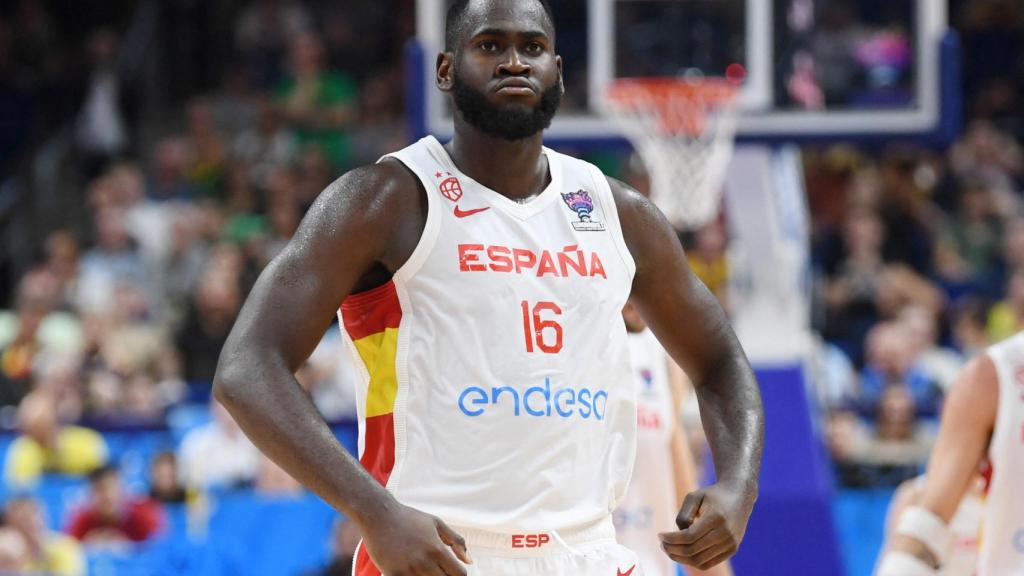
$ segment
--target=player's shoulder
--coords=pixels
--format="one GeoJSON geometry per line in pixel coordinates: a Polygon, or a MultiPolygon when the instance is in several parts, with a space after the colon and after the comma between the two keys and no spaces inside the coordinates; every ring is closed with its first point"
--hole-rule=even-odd
{"type": "Polygon", "coordinates": [[[355,220],[373,224],[386,220],[393,220],[408,214],[418,215],[425,202],[419,181],[400,161],[386,157],[380,162],[355,168],[347,172],[328,185],[319,195],[310,210],[310,215],[313,219],[327,223],[351,222],[355,220]]]}
{"type": "Polygon", "coordinates": [[[335,200],[343,202],[360,201],[369,203],[366,207],[371,209],[376,205],[407,201],[419,194],[419,184],[417,178],[399,160],[392,158],[385,158],[374,164],[361,166],[348,171],[326,187],[321,195],[326,201],[335,200]]]}
{"type": "Polygon", "coordinates": [[[944,414],[954,413],[963,414],[973,420],[985,421],[988,426],[994,420],[997,409],[999,393],[999,379],[998,370],[990,350],[969,360],[961,370],[953,384],[945,402],[944,414]]]}
{"type": "Polygon", "coordinates": [[[660,252],[665,246],[665,242],[671,241],[678,245],[678,239],[671,225],[660,210],[646,197],[630,185],[611,176],[604,176],[607,180],[614,200],[621,225],[623,237],[638,266],[645,253],[660,252]]]}
{"type": "Polygon", "coordinates": [[[616,178],[610,176],[604,175],[604,177],[607,181],[613,197],[621,215],[625,211],[629,213],[636,212],[657,211],[653,204],[637,190],[628,184],[616,178]]]}

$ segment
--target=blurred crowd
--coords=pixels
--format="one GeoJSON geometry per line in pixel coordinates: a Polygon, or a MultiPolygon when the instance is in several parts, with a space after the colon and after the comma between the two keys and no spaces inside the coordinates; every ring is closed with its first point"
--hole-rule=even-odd
{"type": "MultiPolygon", "coordinates": [[[[204,3],[141,1],[62,3],[16,0],[0,8],[0,221],[11,231],[0,275],[0,424],[12,439],[2,468],[7,497],[0,533],[0,570],[46,566],[55,573],[76,574],[76,540],[146,540],[164,521],[159,503],[197,502],[212,487],[242,487],[265,493],[294,493],[300,486],[255,450],[216,402],[175,443],[151,454],[142,489],[125,490],[118,472],[122,463],[97,430],[164,430],[174,426],[181,406],[204,406],[221,347],[258,272],[285,246],[318,193],[344,171],[404,145],[402,46],[414,29],[414,1],[233,0],[208,9],[204,3]],[[49,473],[90,478],[88,504],[64,520],[65,536],[50,531],[28,489],[49,473]]],[[[1020,98],[1024,85],[1022,15],[1011,0],[952,0],[951,15],[964,43],[967,128],[958,140],[946,148],[910,145],[808,147],[804,151],[817,288],[814,306],[815,328],[822,336],[818,385],[830,446],[841,481],[852,486],[894,483],[919,471],[933,438],[942,397],[965,358],[1024,327],[1024,156],[1020,98]]],[[[298,377],[329,421],[354,417],[353,376],[337,330],[331,330],[298,377]]],[[[691,264],[722,299],[728,276],[725,227],[719,222],[687,238],[691,264]]],[[[562,39],[581,35],[569,22],[562,39]]]]}
{"type": "Polygon", "coordinates": [[[1017,2],[1001,0],[965,0],[950,2],[950,18],[962,37],[965,128],[960,137],[946,148],[893,142],[877,148],[844,144],[804,149],[808,197],[812,218],[812,254],[815,277],[814,327],[824,339],[818,355],[817,385],[826,422],[827,437],[840,483],[849,486],[892,486],[921,472],[934,441],[943,398],[966,359],[1024,328],[1024,125],[1019,96],[1024,85],[1024,13],[1017,2]]]}

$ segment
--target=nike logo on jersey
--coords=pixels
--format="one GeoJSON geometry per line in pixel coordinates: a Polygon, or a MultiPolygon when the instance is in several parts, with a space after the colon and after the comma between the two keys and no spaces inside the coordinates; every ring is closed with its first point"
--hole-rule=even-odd
{"type": "Polygon", "coordinates": [[[630,576],[634,570],[635,568],[635,564],[628,569],[628,570],[623,572],[622,570],[617,568],[617,576],[630,576]]]}
{"type": "Polygon", "coordinates": [[[458,218],[464,218],[490,209],[490,207],[485,207],[467,210],[463,211],[457,205],[454,210],[454,215],[458,218]]]}

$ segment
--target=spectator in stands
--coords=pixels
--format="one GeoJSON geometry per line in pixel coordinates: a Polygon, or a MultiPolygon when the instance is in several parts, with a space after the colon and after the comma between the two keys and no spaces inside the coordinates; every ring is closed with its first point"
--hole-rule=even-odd
{"type": "Polygon", "coordinates": [[[331,554],[328,564],[324,569],[311,573],[307,576],[350,576],[352,572],[352,566],[356,549],[361,537],[358,528],[354,523],[343,518],[339,518],[335,523],[332,531],[331,554]]]}
{"type": "Polygon", "coordinates": [[[189,159],[189,150],[187,142],[181,137],[173,137],[162,140],[157,144],[153,157],[153,163],[147,196],[155,201],[171,201],[192,200],[197,193],[193,185],[186,179],[185,174],[189,159]]]}
{"type": "Polygon", "coordinates": [[[288,47],[300,36],[312,29],[312,17],[300,1],[288,0],[259,0],[249,4],[239,17],[235,30],[235,43],[255,83],[260,86],[269,86],[278,76],[282,68],[282,61],[288,47]]]}
{"type": "Polygon", "coordinates": [[[7,483],[22,486],[34,484],[42,474],[87,475],[107,462],[108,453],[105,441],[97,432],[86,428],[60,424],[57,418],[57,399],[49,392],[41,390],[27,395],[18,409],[18,422],[21,434],[11,445],[7,453],[5,467],[5,476],[7,483]]]}
{"type": "Polygon", "coordinates": [[[1024,268],[1013,271],[1007,284],[1006,297],[994,305],[990,311],[988,321],[988,337],[993,342],[999,342],[1024,328],[1024,268]]]}
{"type": "Polygon", "coordinates": [[[221,245],[216,248],[208,261],[185,319],[185,323],[178,335],[178,348],[183,354],[185,379],[189,382],[209,383],[213,378],[220,352],[241,306],[241,277],[245,264],[241,253],[235,246],[221,245]]]}
{"type": "Polygon", "coordinates": [[[268,217],[270,230],[268,235],[263,241],[259,258],[260,265],[265,267],[276,255],[282,251],[296,231],[301,217],[295,203],[290,201],[276,201],[269,208],[269,213],[268,217]]]}
{"type": "MultiPolygon", "coordinates": [[[[19,297],[16,314],[8,324],[14,328],[12,337],[7,338],[0,348],[0,406],[16,406],[29,391],[31,379],[33,362],[41,346],[38,337],[39,328],[48,311],[46,303],[27,295],[23,289],[19,297]]],[[[29,283],[23,280],[23,286],[29,283]]]]}
{"type": "Polygon", "coordinates": [[[997,277],[993,282],[992,290],[984,295],[987,297],[994,298],[1002,296],[1010,277],[1015,270],[1024,269],[1024,217],[1012,217],[1005,220],[1001,257],[1001,268],[997,277]]]}
{"type": "Polygon", "coordinates": [[[897,320],[906,330],[915,362],[920,371],[939,386],[944,394],[948,390],[964,362],[963,357],[953,350],[938,343],[939,317],[932,309],[912,303],[901,310],[897,320]]]}
{"type": "Polygon", "coordinates": [[[119,37],[111,28],[102,27],[91,31],[87,44],[90,70],[87,91],[76,126],[77,143],[85,159],[87,175],[95,175],[104,168],[106,163],[124,151],[129,145],[130,129],[123,107],[124,84],[118,69],[119,37]]]}
{"type": "Polygon", "coordinates": [[[322,148],[330,163],[337,168],[348,167],[351,162],[350,142],[346,130],[353,120],[358,96],[358,89],[353,79],[346,75],[325,69],[323,47],[320,37],[307,32],[295,39],[290,45],[290,76],[277,87],[276,92],[284,118],[295,130],[301,145],[312,143],[322,148]]]}
{"type": "Polygon", "coordinates": [[[725,252],[727,245],[727,235],[724,220],[716,219],[695,232],[692,244],[687,251],[687,259],[694,272],[708,287],[725,309],[727,309],[728,265],[725,252]]]}
{"type": "Polygon", "coordinates": [[[867,362],[861,373],[860,383],[855,402],[865,414],[874,414],[879,412],[881,403],[888,390],[893,387],[906,388],[918,412],[934,416],[941,398],[941,390],[933,379],[919,366],[912,335],[905,325],[895,322],[884,322],[873,327],[867,336],[867,362]]]}
{"type": "Polygon", "coordinates": [[[290,165],[298,155],[299,147],[295,135],[284,125],[281,111],[270,101],[263,101],[261,105],[260,120],[258,125],[242,132],[233,142],[233,156],[235,161],[250,166],[252,184],[265,189],[270,172],[277,166],[290,165]]]}
{"type": "Polygon", "coordinates": [[[936,248],[936,271],[946,283],[974,285],[974,291],[984,290],[993,279],[1002,241],[1002,225],[994,210],[992,192],[985,182],[979,179],[972,179],[962,184],[957,213],[945,223],[940,232],[936,248]]]}
{"type": "Polygon", "coordinates": [[[885,229],[884,241],[882,251],[886,262],[898,262],[910,267],[918,274],[929,275],[932,269],[933,251],[933,236],[932,223],[937,220],[933,207],[915,174],[918,167],[918,154],[916,150],[907,148],[891,148],[885,152],[881,160],[880,171],[882,186],[880,213],[885,229]]]}
{"type": "Polygon", "coordinates": [[[223,199],[228,149],[223,140],[215,124],[209,101],[198,98],[189,103],[186,113],[188,130],[187,137],[190,164],[186,169],[186,177],[195,187],[201,196],[217,199],[223,199]]]}
{"type": "Polygon", "coordinates": [[[81,418],[83,411],[83,400],[81,391],[82,383],[82,364],[79,357],[56,353],[43,353],[39,358],[33,371],[33,389],[50,394],[55,398],[58,421],[75,422],[81,418]]]}
{"type": "Polygon", "coordinates": [[[97,245],[85,253],[80,263],[80,288],[78,305],[81,310],[89,312],[107,312],[115,309],[118,304],[114,299],[115,287],[120,283],[127,283],[138,287],[142,293],[148,296],[146,271],[140,254],[135,242],[129,235],[125,227],[125,210],[121,206],[105,205],[97,209],[94,216],[97,233],[97,245]]]}
{"type": "Polygon", "coordinates": [[[967,297],[955,303],[951,313],[951,329],[953,342],[964,358],[968,359],[981,352],[991,344],[987,331],[988,305],[981,297],[967,297]]]}
{"type": "Polygon", "coordinates": [[[259,462],[257,475],[253,486],[256,492],[265,495],[291,495],[301,493],[303,486],[263,453],[259,453],[259,462]]]}
{"type": "Polygon", "coordinates": [[[79,541],[100,544],[107,543],[142,542],[152,537],[162,526],[162,512],[158,503],[147,498],[133,498],[125,496],[119,472],[116,466],[111,465],[99,468],[90,475],[90,504],[74,513],[68,525],[68,533],[79,541]]]}
{"type": "Polygon", "coordinates": [[[86,569],[85,559],[79,543],[75,539],[63,534],[48,530],[39,502],[29,497],[19,496],[9,500],[4,509],[4,520],[7,525],[21,533],[27,542],[29,562],[28,567],[31,572],[56,576],[84,576],[86,569]]]}
{"type": "Polygon", "coordinates": [[[965,134],[949,149],[950,165],[955,174],[962,176],[974,175],[985,179],[993,189],[995,194],[1002,197],[996,201],[1011,201],[1004,198],[1014,196],[1011,192],[1017,189],[1016,183],[1024,176],[1024,150],[1018,142],[997,127],[989,120],[979,119],[971,122],[965,134]]]}
{"type": "Polygon", "coordinates": [[[338,422],[346,419],[355,420],[357,413],[357,402],[355,395],[356,369],[345,350],[345,346],[337,326],[331,326],[300,370],[296,375],[300,384],[310,395],[323,416],[330,422],[338,422]]]}
{"type": "Polygon", "coordinates": [[[161,451],[153,458],[150,468],[150,488],[149,495],[151,499],[167,504],[181,504],[187,501],[187,492],[180,482],[177,457],[173,451],[161,451]]]}
{"type": "Polygon", "coordinates": [[[29,552],[28,545],[23,535],[15,529],[7,527],[0,527],[0,574],[29,574],[29,552]]]}
{"type": "Polygon", "coordinates": [[[64,310],[72,309],[75,298],[74,294],[78,276],[80,246],[74,235],[68,230],[56,230],[48,235],[45,244],[46,260],[42,267],[58,282],[58,295],[57,308],[64,310]]]}
{"type": "Polygon", "coordinates": [[[182,441],[179,452],[182,475],[189,489],[207,489],[213,487],[225,487],[230,488],[248,486],[252,484],[256,477],[259,469],[259,452],[243,433],[226,409],[217,400],[211,399],[210,408],[213,419],[210,423],[195,429],[186,434],[182,441]]]}
{"type": "Polygon", "coordinates": [[[232,166],[227,183],[227,197],[226,210],[227,218],[222,236],[232,242],[243,244],[253,239],[262,237],[266,231],[267,223],[254,186],[249,175],[249,169],[243,164],[237,163],[232,166]]]}
{"type": "Polygon", "coordinates": [[[828,280],[824,296],[826,311],[825,325],[827,337],[839,344],[857,364],[861,359],[861,340],[878,318],[876,300],[884,267],[881,249],[884,239],[884,229],[878,216],[870,208],[853,208],[847,214],[843,230],[843,242],[845,254],[828,280]]]}
{"type": "Polygon", "coordinates": [[[934,433],[915,415],[915,404],[908,387],[896,384],[886,386],[880,397],[873,427],[849,412],[838,412],[830,419],[828,435],[830,449],[838,467],[841,482],[846,485],[887,485],[894,486],[907,479],[916,475],[927,458],[934,440],[934,433]]]}

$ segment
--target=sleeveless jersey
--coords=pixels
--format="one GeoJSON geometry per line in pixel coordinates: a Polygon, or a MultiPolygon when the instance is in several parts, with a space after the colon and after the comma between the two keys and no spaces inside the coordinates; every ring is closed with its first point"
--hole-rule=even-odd
{"type": "Polygon", "coordinates": [[[628,335],[633,369],[632,382],[637,392],[637,454],[634,470],[626,496],[614,515],[617,537],[620,543],[638,554],[645,576],[676,576],[676,566],[661,549],[657,533],[676,530],[674,520],[677,512],[675,478],[671,450],[673,427],[679,416],[675,410],[668,377],[667,355],[649,328],[639,333],[632,333],[628,335]]]}
{"type": "Polygon", "coordinates": [[[1024,482],[1024,331],[991,347],[988,352],[996,368],[999,386],[998,411],[989,451],[992,473],[985,505],[979,564],[979,576],[1024,576],[1024,498],[1020,495],[1024,482]]]}
{"type": "Polygon", "coordinates": [[[625,245],[610,187],[597,167],[545,148],[551,183],[535,198],[519,204],[462,174],[436,139],[428,137],[392,155],[414,173],[427,191],[428,211],[422,236],[408,261],[383,286],[346,298],[339,312],[345,335],[359,367],[359,450],[361,463],[403,503],[438,516],[454,526],[506,532],[557,530],[608,518],[626,490],[635,454],[636,412],[622,310],[630,291],[635,265],[625,245]]]}

